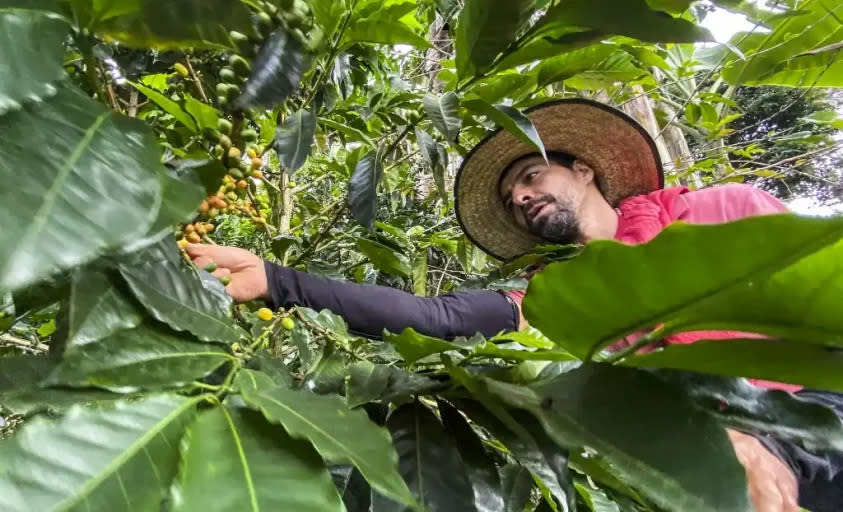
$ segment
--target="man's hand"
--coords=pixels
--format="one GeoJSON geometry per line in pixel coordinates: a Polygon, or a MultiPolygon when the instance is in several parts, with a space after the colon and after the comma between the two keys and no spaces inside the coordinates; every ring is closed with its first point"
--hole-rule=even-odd
{"type": "Polygon", "coordinates": [[[237,302],[245,302],[258,299],[269,299],[267,279],[263,260],[257,256],[243,249],[213,245],[191,244],[186,247],[186,251],[198,268],[204,269],[210,264],[216,264],[216,269],[211,273],[218,278],[228,277],[230,280],[226,287],[228,294],[237,302]]]}
{"type": "Polygon", "coordinates": [[[801,510],[798,504],[798,486],[797,479],[789,468],[775,455],[768,450],[754,437],[737,431],[726,430],[733,445],[738,459],[746,470],[750,496],[753,503],[755,512],[797,512],[801,510]]]}

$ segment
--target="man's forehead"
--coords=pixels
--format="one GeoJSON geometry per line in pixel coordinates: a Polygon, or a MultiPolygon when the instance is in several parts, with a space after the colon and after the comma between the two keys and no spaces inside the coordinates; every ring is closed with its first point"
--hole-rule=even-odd
{"type": "Polygon", "coordinates": [[[511,183],[519,173],[529,167],[537,165],[547,165],[544,159],[541,155],[530,155],[516,160],[508,166],[502,177],[500,184],[502,191],[504,187],[511,185],[511,183]]]}

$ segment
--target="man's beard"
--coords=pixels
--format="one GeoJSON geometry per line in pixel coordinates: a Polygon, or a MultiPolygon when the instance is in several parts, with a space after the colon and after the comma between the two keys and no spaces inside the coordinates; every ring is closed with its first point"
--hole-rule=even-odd
{"type": "MultiPolygon", "coordinates": [[[[538,200],[532,201],[531,205],[541,202],[547,202],[552,208],[551,212],[533,221],[526,221],[529,232],[551,243],[562,244],[572,244],[578,241],[581,233],[578,219],[573,208],[565,202],[552,197],[545,197],[538,200]]],[[[529,212],[530,205],[525,211],[529,212]]]]}

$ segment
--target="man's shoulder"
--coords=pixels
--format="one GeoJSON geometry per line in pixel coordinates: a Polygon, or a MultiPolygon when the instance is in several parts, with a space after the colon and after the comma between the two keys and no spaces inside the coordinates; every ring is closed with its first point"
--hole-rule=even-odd
{"type": "Polygon", "coordinates": [[[687,192],[677,197],[676,219],[694,223],[708,223],[725,222],[749,216],[787,212],[787,208],[783,203],[768,193],[756,187],[750,185],[733,183],[724,185],[709,187],[687,192]]]}

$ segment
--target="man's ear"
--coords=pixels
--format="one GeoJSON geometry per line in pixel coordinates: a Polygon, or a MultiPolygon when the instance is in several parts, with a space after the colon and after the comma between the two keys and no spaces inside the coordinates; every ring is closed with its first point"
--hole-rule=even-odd
{"type": "Polygon", "coordinates": [[[587,183],[593,182],[595,178],[594,172],[592,168],[581,160],[576,160],[573,162],[572,169],[577,179],[583,181],[587,183]]]}

